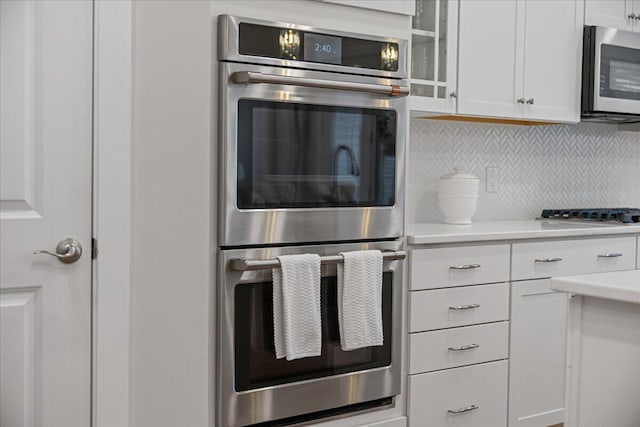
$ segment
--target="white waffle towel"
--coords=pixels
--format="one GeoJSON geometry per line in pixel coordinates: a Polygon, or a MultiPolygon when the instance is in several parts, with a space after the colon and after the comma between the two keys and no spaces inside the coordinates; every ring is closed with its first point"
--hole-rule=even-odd
{"type": "Polygon", "coordinates": [[[272,269],[273,283],[274,340],[277,359],[285,357],[288,361],[306,357],[319,356],[321,352],[321,325],[320,296],[321,260],[317,254],[303,254],[299,255],[291,255],[279,256],[280,268],[272,269]]]}
{"type": "Polygon", "coordinates": [[[382,306],[382,274],[383,260],[382,253],[377,250],[368,250],[340,253],[344,258],[344,264],[338,264],[337,274],[338,288],[338,307],[341,344],[342,349],[346,351],[366,347],[383,345],[382,306]]]}

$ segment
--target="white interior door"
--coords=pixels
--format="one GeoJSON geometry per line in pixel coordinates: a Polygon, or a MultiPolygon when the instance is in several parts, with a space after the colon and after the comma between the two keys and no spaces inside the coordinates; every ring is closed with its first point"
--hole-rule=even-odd
{"type": "Polygon", "coordinates": [[[91,352],[91,241],[92,105],[92,1],[45,1],[1,0],[0,5],[0,353],[0,426],[90,426],[91,352]],[[66,264],[47,254],[33,255],[36,250],[55,251],[59,241],[68,237],[77,238],[85,252],[76,262],[66,264]]]}

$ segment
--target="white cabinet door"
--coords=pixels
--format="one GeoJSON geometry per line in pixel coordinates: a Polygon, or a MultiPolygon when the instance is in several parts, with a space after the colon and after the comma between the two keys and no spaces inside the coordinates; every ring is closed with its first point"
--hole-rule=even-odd
{"type": "Polygon", "coordinates": [[[458,77],[458,113],[462,115],[487,116],[509,118],[522,118],[523,104],[516,102],[522,96],[522,73],[518,73],[523,61],[522,50],[519,46],[523,41],[524,29],[522,13],[519,12],[520,2],[499,0],[491,1],[461,1],[459,8],[459,46],[458,77]]]}
{"type": "Polygon", "coordinates": [[[565,368],[566,338],[568,298],[566,293],[552,291],[550,279],[512,282],[510,349],[509,370],[509,427],[536,427],[553,425],[563,422],[564,412],[565,368]]]}
{"type": "Polygon", "coordinates": [[[583,3],[579,0],[520,0],[516,1],[493,1],[461,2],[459,29],[458,113],[462,115],[568,122],[578,122],[580,117],[580,79],[583,3]]]}
{"type": "MultiPolygon", "coordinates": [[[[617,28],[624,30],[631,31],[635,20],[629,17],[633,13],[633,2],[638,0],[585,0],[585,25],[617,28]]],[[[635,13],[640,12],[640,8],[637,8],[635,13]]]]}
{"type": "Polygon", "coordinates": [[[0,230],[0,426],[44,426],[86,427],[90,425],[91,301],[91,223],[92,59],[93,5],[91,1],[0,1],[0,230]],[[55,251],[57,242],[68,237],[76,238],[85,250],[77,262],[64,264],[51,255],[32,253],[37,250],[55,251]]]}
{"type": "Polygon", "coordinates": [[[582,9],[583,3],[579,0],[525,0],[525,25],[526,31],[524,55],[524,88],[523,95],[525,99],[524,119],[570,122],[579,122],[580,118],[581,43],[583,30],[582,19],[583,13],[582,9]]]}
{"type": "Polygon", "coordinates": [[[349,6],[357,7],[394,13],[408,15],[413,15],[415,12],[415,0],[318,0],[332,3],[343,4],[349,6]]]}
{"type": "Polygon", "coordinates": [[[409,99],[410,107],[413,117],[421,117],[423,112],[438,112],[450,114],[456,112],[458,41],[458,0],[441,0],[437,3],[433,0],[418,0],[417,13],[413,20],[412,38],[411,95],[409,99]]]}

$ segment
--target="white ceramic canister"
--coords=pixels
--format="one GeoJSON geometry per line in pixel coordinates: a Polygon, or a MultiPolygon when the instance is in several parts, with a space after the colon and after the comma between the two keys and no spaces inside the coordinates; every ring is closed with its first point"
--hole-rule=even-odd
{"type": "Polygon", "coordinates": [[[474,175],[465,173],[462,168],[454,167],[455,172],[443,175],[439,180],[437,191],[438,202],[440,210],[444,216],[444,222],[450,224],[471,224],[471,219],[476,212],[479,195],[479,179],[474,175]]]}

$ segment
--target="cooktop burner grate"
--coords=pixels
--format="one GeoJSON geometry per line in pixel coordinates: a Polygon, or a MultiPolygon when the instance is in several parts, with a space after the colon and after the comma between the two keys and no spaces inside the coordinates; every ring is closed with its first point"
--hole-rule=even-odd
{"type": "Polygon", "coordinates": [[[596,209],[546,209],[541,212],[541,217],[547,219],[555,219],[597,221],[603,221],[627,223],[640,223],[640,209],[630,208],[600,208],[596,209]]]}

